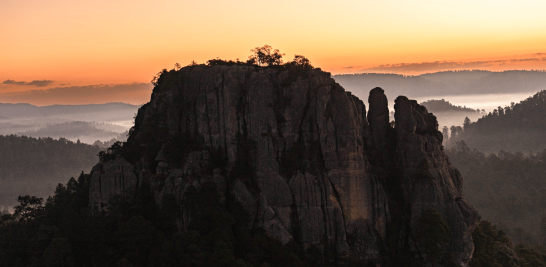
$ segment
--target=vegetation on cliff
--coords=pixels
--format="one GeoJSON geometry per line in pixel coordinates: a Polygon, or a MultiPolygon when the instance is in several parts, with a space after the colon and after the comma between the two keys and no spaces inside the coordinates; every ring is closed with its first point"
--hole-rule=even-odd
{"type": "Polygon", "coordinates": [[[508,238],[504,231],[500,230],[488,221],[484,220],[479,225],[472,234],[475,246],[473,257],[470,263],[471,267],[503,267],[507,266],[514,267],[546,267],[546,247],[542,246],[536,246],[530,247],[521,244],[514,246],[512,241],[508,238]]]}

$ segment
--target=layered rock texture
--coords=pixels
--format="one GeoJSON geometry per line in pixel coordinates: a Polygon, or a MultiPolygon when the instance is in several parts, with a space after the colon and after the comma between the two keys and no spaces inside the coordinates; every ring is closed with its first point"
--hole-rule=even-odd
{"type": "Polygon", "coordinates": [[[333,250],[337,256],[365,260],[380,266],[391,266],[393,258],[405,253],[424,264],[427,258],[426,252],[415,239],[417,224],[422,211],[433,208],[440,213],[451,229],[449,249],[457,265],[467,266],[474,248],[470,233],[479,221],[477,212],[463,199],[461,175],[450,164],[442,149],[442,138],[436,118],[416,102],[400,95],[395,102],[395,126],[389,122],[388,101],[382,89],[376,88],[370,92],[368,117],[363,102],[342,88],[326,73],[316,69],[300,72],[253,66],[197,65],[162,73],[149,102],[140,108],[132,131],[122,153],[99,163],[93,168],[90,195],[92,209],[96,212],[107,210],[113,196],[124,195],[130,198],[140,189],[147,188],[153,193],[157,205],[161,208],[166,198],[174,198],[179,207],[176,223],[179,231],[185,231],[198,213],[188,198],[205,185],[214,184],[224,208],[241,207],[248,216],[248,229],[264,228],[268,234],[284,243],[295,242],[306,248],[313,245],[333,250]]]}

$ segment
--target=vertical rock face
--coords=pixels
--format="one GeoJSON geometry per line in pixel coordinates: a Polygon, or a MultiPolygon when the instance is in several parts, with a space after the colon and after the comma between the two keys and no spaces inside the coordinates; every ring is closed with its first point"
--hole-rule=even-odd
{"type": "Polygon", "coordinates": [[[477,213],[462,196],[462,179],[459,172],[451,166],[447,157],[442,150],[442,135],[438,130],[438,124],[435,116],[427,112],[426,108],[417,104],[415,100],[409,100],[403,96],[399,96],[395,101],[395,114],[397,142],[394,158],[401,170],[400,176],[405,206],[410,219],[410,226],[414,235],[420,213],[425,210],[432,208],[440,212],[448,224],[451,230],[452,240],[451,248],[454,254],[455,259],[462,263],[468,263],[474,248],[470,232],[476,227],[479,220],[477,213]]]}
{"type": "Polygon", "coordinates": [[[462,179],[458,171],[452,167],[442,150],[442,136],[437,130],[438,125],[435,117],[414,101],[400,96],[396,101],[395,129],[390,125],[386,96],[379,87],[370,92],[370,111],[367,117],[364,103],[341,87],[326,73],[316,69],[302,74],[260,67],[219,65],[213,67],[193,66],[162,74],[149,102],[139,110],[134,127],[124,149],[124,157],[101,162],[93,168],[90,192],[91,208],[96,212],[107,209],[114,195],[133,196],[135,191],[145,187],[153,192],[157,204],[160,208],[167,197],[179,203],[177,225],[180,231],[186,230],[196,212],[190,203],[190,195],[213,183],[221,196],[220,202],[227,207],[236,203],[249,215],[248,228],[264,228],[270,235],[285,243],[296,241],[304,247],[328,244],[338,256],[368,260],[382,266],[388,266],[391,255],[404,248],[410,249],[417,260],[426,257],[412,238],[418,218],[423,210],[434,208],[440,212],[452,230],[451,248],[456,261],[462,266],[467,265],[474,247],[469,233],[478,222],[478,214],[461,196],[462,179]]]}

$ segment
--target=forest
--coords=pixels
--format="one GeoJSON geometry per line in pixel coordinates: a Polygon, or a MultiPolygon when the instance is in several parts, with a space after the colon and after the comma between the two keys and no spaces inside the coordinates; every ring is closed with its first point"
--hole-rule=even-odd
{"type": "Polygon", "coordinates": [[[546,91],[543,90],[520,102],[504,106],[485,114],[475,122],[465,119],[462,126],[443,127],[444,143],[446,147],[446,153],[455,167],[461,172],[465,182],[464,187],[465,196],[480,212],[483,218],[497,224],[498,228],[506,232],[514,242],[542,246],[546,246],[546,188],[546,140],[543,135],[546,130],[546,91]]]}
{"type": "MultiPolygon", "coordinates": [[[[212,182],[204,184],[204,188],[188,200],[188,204],[200,209],[201,214],[186,232],[177,233],[174,223],[177,207],[173,200],[159,209],[155,204],[150,188],[141,187],[132,201],[120,197],[111,208],[113,212],[109,215],[89,216],[88,201],[90,175],[82,173],[78,178],[72,178],[65,184],[58,184],[53,195],[45,200],[32,196],[20,196],[14,214],[5,214],[0,217],[0,265],[5,266],[209,266],[371,266],[357,261],[341,260],[328,252],[328,243],[304,249],[295,242],[284,245],[270,237],[262,230],[247,230],[248,215],[236,206],[228,211],[219,209],[220,196],[212,182]]],[[[502,230],[484,219],[473,233],[475,248],[471,266],[476,267],[501,266],[546,267],[546,249],[542,246],[515,245],[502,230]]],[[[402,263],[392,266],[414,266],[402,263]]]]}
{"type": "Polygon", "coordinates": [[[544,114],[546,114],[546,90],[542,90],[517,104],[513,102],[509,105],[502,107],[501,106],[489,113],[484,115],[474,123],[469,120],[464,121],[462,129],[452,125],[449,134],[444,128],[444,139],[448,141],[447,146],[453,146],[457,141],[464,140],[468,146],[482,152],[488,153],[492,152],[495,153],[501,150],[514,152],[518,151],[526,153],[530,151],[540,151],[546,147],[546,138],[543,137],[546,130],[546,120],[544,114]]]}
{"type": "Polygon", "coordinates": [[[475,109],[469,108],[465,106],[456,106],[445,100],[444,99],[438,100],[430,99],[432,100],[428,100],[421,103],[419,104],[425,106],[429,112],[435,113],[448,112],[456,112],[475,113],[482,114],[480,113],[485,113],[485,110],[475,109]]]}
{"type": "Polygon", "coordinates": [[[5,136],[0,135],[0,159],[2,163],[0,166],[0,182],[2,185],[0,189],[0,205],[12,207],[16,204],[17,196],[21,195],[30,194],[42,197],[46,197],[52,193],[58,183],[63,181],[72,176],[76,176],[83,171],[89,171],[91,167],[95,165],[98,159],[96,155],[101,149],[97,146],[88,145],[77,141],[73,142],[63,138],[56,139],[50,138],[37,138],[13,135],[5,136]]]}
{"type": "MultiPolygon", "coordinates": [[[[269,237],[262,231],[251,232],[245,228],[249,216],[242,213],[232,213],[218,209],[220,197],[213,183],[206,184],[206,188],[194,196],[191,201],[202,204],[201,216],[193,224],[188,232],[176,233],[173,221],[176,216],[177,207],[167,203],[163,209],[158,209],[149,188],[141,187],[135,200],[130,202],[122,197],[112,209],[114,214],[90,217],[88,211],[89,175],[82,173],[77,179],[71,178],[66,185],[58,184],[54,195],[46,200],[29,196],[21,196],[14,215],[2,215],[0,223],[0,265],[5,266],[242,266],[319,266],[334,259],[332,255],[322,255],[318,247],[309,248],[306,252],[295,244],[284,246],[278,241],[269,237]]],[[[361,266],[347,262],[348,266],[361,266]]]]}
{"type": "Polygon", "coordinates": [[[469,202],[478,209],[483,218],[494,223],[508,234],[514,242],[546,246],[546,192],[546,149],[538,153],[524,154],[520,152],[514,153],[503,151],[497,153],[485,154],[475,149],[470,149],[464,141],[459,141],[452,149],[446,149],[446,153],[455,167],[459,170],[464,178],[464,193],[469,202]]]}

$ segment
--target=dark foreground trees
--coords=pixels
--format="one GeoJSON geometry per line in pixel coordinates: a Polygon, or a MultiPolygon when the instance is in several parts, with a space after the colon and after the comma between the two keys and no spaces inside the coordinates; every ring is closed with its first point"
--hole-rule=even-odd
{"type": "MultiPolygon", "coordinates": [[[[219,208],[219,197],[214,183],[208,181],[187,201],[204,204],[198,207],[201,212],[187,232],[178,233],[173,226],[172,216],[177,207],[165,204],[163,209],[156,208],[153,197],[145,186],[140,188],[136,198],[130,201],[121,197],[115,206],[111,207],[114,214],[91,217],[88,212],[88,199],[90,175],[82,174],[76,179],[72,178],[66,185],[59,184],[53,196],[43,203],[32,197],[22,197],[20,204],[15,209],[25,211],[26,219],[21,221],[18,216],[4,215],[0,222],[0,266],[242,266],[331,266],[336,263],[330,254],[321,254],[315,246],[306,251],[298,244],[292,243],[287,246],[270,237],[262,230],[251,231],[247,229],[248,217],[235,203],[227,210],[219,208]]],[[[363,266],[358,262],[341,262],[346,266],[363,266]]]]}
{"type": "MultiPolygon", "coordinates": [[[[227,210],[218,209],[219,199],[214,183],[203,183],[203,189],[195,194],[192,201],[207,204],[199,207],[202,212],[186,232],[178,233],[171,225],[173,206],[165,204],[163,209],[157,209],[148,192],[137,192],[137,198],[130,202],[121,200],[111,208],[117,214],[90,217],[88,213],[89,175],[82,173],[77,179],[71,178],[66,185],[58,184],[54,195],[43,204],[36,198],[24,196],[16,208],[28,215],[25,220],[9,215],[2,216],[0,223],[0,266],[285,266],[366,266],[366,262],[336,261],[330,253],[321,253],[319,247],[311,247],[305,250],[295,242],[286,246],[271,238],[262,230],[251,231],[246,228],[247,216],[236,204],[227,210]]],[[[511,266],[503,263],[516,262],[518,266],[546,266],[544,250],[538,247],[532,248],[519,245],[514,247],[506,235],[488,222],[482,222],[472,235],[476,246],[471,266],[511,266]]],[[[421,216],[415,238],[426,254],[426,261],[434,265],[451,266],[450,255],[445,253],[450,237],[450,230],[440,214],[434,210],[426,210],[421,216]]]]}
{"type": "MultiPolygon", "coordinates": [[[[463,190],[468,201],[479,210],[483,218],[496,224],[502,229],[517,243],[533,244],[546,246],[546,239],[541,239],[539,234],[546,201],[546,150],[538,153],[530,153],[526,154],[519,152],[514,153],[503,151],[497,153],[485,154],[469,147],[465,141],[458,141],[452,149],[447,149],[446,153],[455,167],[459,170],[464,178],[464,186],[463,190]]],[[[544,232],[546,237],[546,226],[544,232]]]]}

